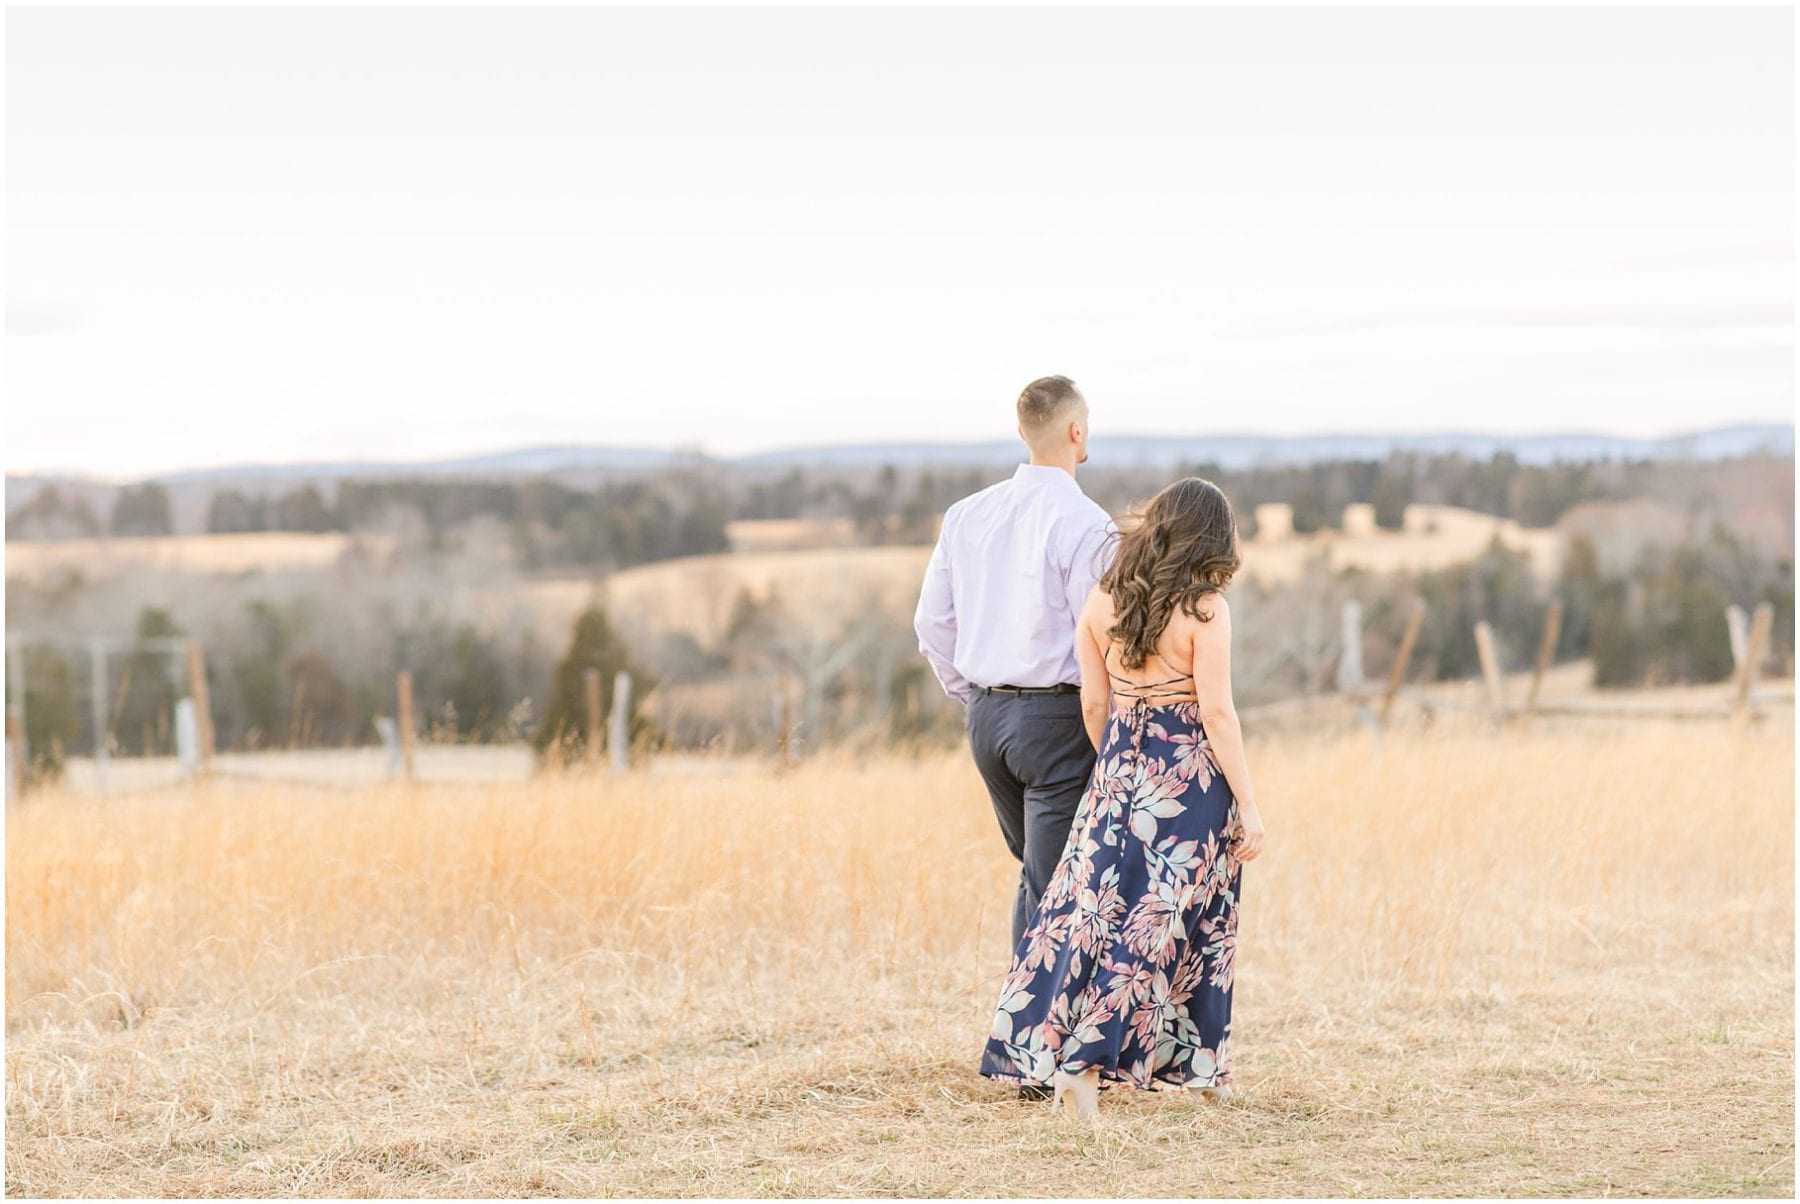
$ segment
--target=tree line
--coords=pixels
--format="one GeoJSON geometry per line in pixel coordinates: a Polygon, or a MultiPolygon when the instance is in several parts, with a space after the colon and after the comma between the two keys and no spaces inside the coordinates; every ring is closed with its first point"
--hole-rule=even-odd
{"type": "MultiPolygon", "coordinates": [[[[579,566],[604,569],[727,550],[730,510],[722,493],[704,478],[673,476],[604,482],[592,488],[577,488],[546,477],[509,482],[412,479],[339,481],[329,497],[317,484],[304,484],[279,493],[252,494],[234,487],[214,491],[206,508],[205,531],[209,534],[276,532],[318,533],[380,530],[394,522],[417,522],[434,544],[476,519],[498,522],[524,568],[579,566]]],[[[170,492],[158,482],[123,487],[115,497],[110,521],[103,527],[87,501],[48,485],[9,515],[8,539],[155,536],[174,534],[170,492]]]]}
{"type": "MultiPolygon", "coordinates": [[[[444,478],[351,479],[259,492],[233,485],[212,491],[205,507],[205,532],[350,532],[377,528],[400,513],[436,536],[478,517],[497,521],[528,565],[613,567],[725,549],[727,523],[742,519],[848,520],[864,543],[922,543],[931,540],[937,518],[950,503],[1002,477],[1008,466],[944,468],[886,465],[873,470],[827,465],[773,471],[704,462],[577,485],[552,475],[510,480],[444,478]]],[[[1734,464],[1792,482],[1792,457],[1745,457],[1736,462],[1598,461],[1527,464],[1505,451],[1480,461],[1458,453],[1430,454],[1397,451],[1384,458],[1236,468],[1202,462],[1181,471],[1213,480],[1233,498],[1245,536],[1256,535],[1255,507],[1268,501],[1291,505],[1295,531],[1304,534],[1334,526],[1348,503],[1370,503],[1377,527],[1399,530],[1407,505],[1417,502],[1456,506],[1538,527],[1551,526],[1581,503],[1663,495],[1697,499],[1715,491],[1734,464]]],[[[48,483],[9,514],[8,539],[171,535],[177,530],[168,487],[151,481],[119,488],[104,523],[87,499],[48,483]]],[[[1082,469],[1083,488],[1115,514],[1146,498],[1171,478],[1167,468],[1094,465],[1082,469]]]]}

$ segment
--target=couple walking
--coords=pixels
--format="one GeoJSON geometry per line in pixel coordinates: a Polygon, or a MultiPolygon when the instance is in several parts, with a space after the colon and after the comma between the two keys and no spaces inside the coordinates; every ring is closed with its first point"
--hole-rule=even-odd
{"type": "Polygon", "coordinates": [[[1117,526],[1075,483],[1075,467],[1087,459],[1088,405],[1070,380],[1056,375],[1029,384],[1018,401],[1019,431],[1031,454],[1010,478],[955,503],[945,514],[914,617],[921,648],[948,695],[964,703],[970,744],[1009,849],[1023,864],[1012,916],[1013,952],[979,1068],[982,1075],[1019,1084],[1021,1098],[1054,1098],[1091,1118],[1104,1087],[1188,1087],[1216,1101],[1231,1096],[1230,1014],[1242,864],[1259,854],[1263,838],[1229,681],[1230,611],[1221,593],[1240,564],[1232,508],[1216,485],[1196,477],[1176,481],[1117,526]]]}

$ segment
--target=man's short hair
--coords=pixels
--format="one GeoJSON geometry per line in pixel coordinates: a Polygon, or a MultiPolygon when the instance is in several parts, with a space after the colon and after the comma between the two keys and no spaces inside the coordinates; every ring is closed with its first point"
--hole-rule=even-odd
{"type": "Polygon", "coordinates": [[[1025,387],[1018,400],[1017,406],[1019,425],[1028,436],[1043,432],[1053,421],[1066,412],[1071,403],[1083,400],[1073,381],[1062,375],[1052,375],[1035,380],[1025,387]]]}

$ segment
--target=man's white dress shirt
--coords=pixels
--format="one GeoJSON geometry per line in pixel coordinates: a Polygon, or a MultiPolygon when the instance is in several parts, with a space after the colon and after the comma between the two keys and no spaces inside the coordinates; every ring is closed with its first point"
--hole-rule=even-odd
{"type": "Polygon", "coordinates": [[[1086,496],[1070,473],[1055,467],[1021,464],[1013,476],[955,503],[947,510],[928,566],[914,621],[921,647],[948,696],[967,703],[974,685],[1052,686],[1060,683],[1081,684],[1074,646],[1075,624],[1089,591],[1107,567],[1113,550],[1112,521],[1105,510],[1086,496]]]}

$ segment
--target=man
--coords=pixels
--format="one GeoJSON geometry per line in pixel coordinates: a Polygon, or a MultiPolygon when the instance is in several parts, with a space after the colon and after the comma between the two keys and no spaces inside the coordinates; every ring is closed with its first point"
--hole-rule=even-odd
{"type": "Polygon", "coordinates": [[[957,502],[947,510],[926,574],[914,621],[922,649],[947,694],[965,703],[971,750],[992,800],[1007,847],[1022,865],[1012,918],[1012,941],[1016,948],[1057,865],[1096,757],[1083,721],[1074,635],[1085,598],[1110,561],[1114,528],[1107,512],[1081,492],[1074,469],[1087,459],[1088,405],[1071,380],[1052,375],[1030,383],[1017,400],[1018,428],[1031,456],[1010,478],[957,502]]]}

